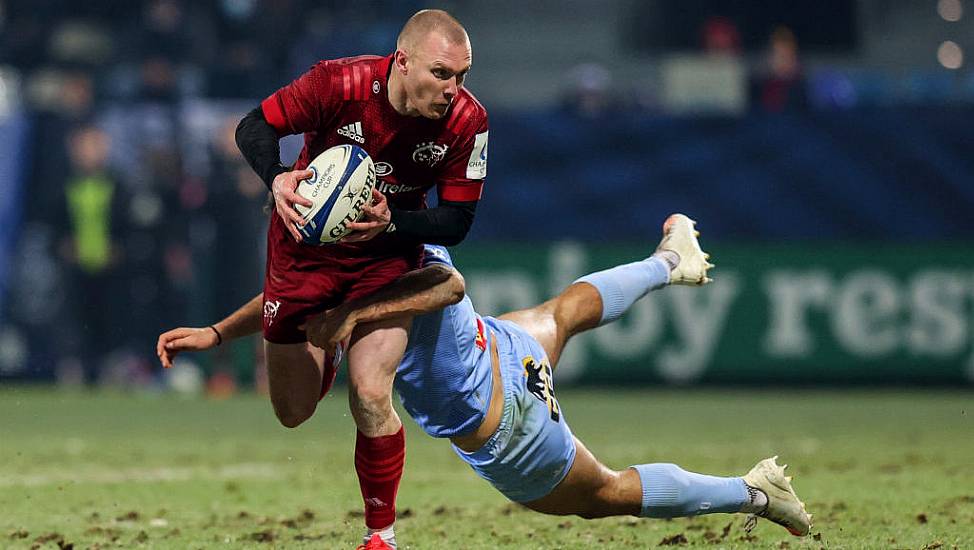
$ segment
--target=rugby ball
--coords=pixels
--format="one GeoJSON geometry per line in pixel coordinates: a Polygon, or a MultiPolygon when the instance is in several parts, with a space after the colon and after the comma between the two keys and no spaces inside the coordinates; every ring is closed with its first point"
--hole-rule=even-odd
{"type": "Polygon", "coordinates": [[[355,145],[341,145],[327,149],[316,157],[306,168],[312,172],[311,178],[299,182],[296,193],[314,203],[309,208],[295,203],[295,208],[302,217],[304,225],[297,227],[305,244],[322,245],[336,242],[349,232],[348,224],[359,220],[365,205],[370,204],[376,177],[375,167],[372,159],[362,148],[355,145]]]}

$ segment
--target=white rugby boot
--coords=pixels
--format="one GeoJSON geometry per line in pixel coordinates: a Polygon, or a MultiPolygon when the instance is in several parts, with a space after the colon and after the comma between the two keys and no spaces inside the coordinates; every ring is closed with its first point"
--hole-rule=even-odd
{"type": "Polygon", "coordinates": [[[673,252],[679,256],[679,261],[670,274],[670,284],[681,285],[699,286],[712,282],[706,273],[715,266],[708,262],[709,255],[701,250],[697,237],[700,233],[695,230],[696,222],[685,215],[677,213],[669,216],[663,224],[663,237],[656,251],[664,250],[673,252]]]}
{"type": "Polygon", "coordinates": [[[799,500],[791,485],[791,477],[784,476],[784,471],[787,465],[782,466],[776,465],[777,456],[759,461],[743,478],[744,482],[749,486],[764,492],[768,499],[768,503],[764,510],[756,514],[750,514],[745,522],[745,531],[750,532],[757,523],[757,517],[763,517],[786,528],[794,536],[806,536],[810,533],[812,515],[807,513],[803,502],[799,500]]]}

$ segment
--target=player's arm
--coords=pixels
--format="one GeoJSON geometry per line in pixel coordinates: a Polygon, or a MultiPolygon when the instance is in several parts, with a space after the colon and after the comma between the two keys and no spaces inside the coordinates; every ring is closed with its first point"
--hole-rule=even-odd
{"type": "Polygon", "coordinates": [[[473,223],[477,201],[451,201],[441,200],[437,207],[416,211],[401,210],[390,206],[391,217],[390,222],[391,231],[410,239],[425,243],[452,246],[459,244],[465,238],[473,223]]]}
{"type": "Polygon", "coordinates": [[[356,242],[368,240],[383,232],[393,232],[402,237],[422,243],[452,246],[460,243],[466,236],[473,222],[477,201],[451,201],[441,200],[438,207],[415,211],[401,210],[389,205],[384,195],[373,188],[373,203],[364,207],[364,221],[347,224],[353,232],[341,240],[345,242],[356,242]]]}
{"type": "Polygon", "coordinates": [[[246,115],[238,125],[235,135],[236,142],[242,154],[254,171],[259,175],[273,195],[277,214],[286,222],[294,222],[283,224],[296,240],[300,241],[300,235],[292,223],[303,224],[302,218],[294,208],[293,204],[312,205],[311,201],[300,196],[295,191],[299,182],[312,176],[312,172],[308,170],[292,171],[281,163],[279,137],[277,130],[266,119],[261,105],[246,115]]]}
{"type": "Polygon", "coordinates": [[[157,343],[157,355],[164,368],[171,368],[174,357],[181,351],[202,351],[215,347],[223,342],[257,333],[261,330],[262,326],[261,316],[262,312],[262,294],[259,294],[226,318],[211,326],[199,328],[181,327],[166,332],[159,336],[157,343]]]}
{"type": "Polygon", "coordinates": [[[349,301],[309,320],[304,327],[309,342],[329,352],[346,339],[358,324],[419,315],[439,310],[462,300],[465,293],[465,282],[459,272],[447,265],[435,264],[413,271],[367,297],[349,301]]]}
{"type": "Polygon", "coordinates": [[[312,206],[311,201],[300,197],[295,191],[299,182],[310,177],[313,173],[308,170],[292,171],[281,163],[279,139],[285,135],[297,134],[315,130],[320,126],[323,115],[335,107],[331,103],[329,71],[325,63],[319,63],[293,82],[275,92],[242,119],[236,130],[235,139],[243,156],[273,194],[276,211],[285,222],[285,226],[296,240],[300,242],[300,235],[294,224],[302,225],[302,218],[294,208],[294,204],[312,206]]]}
{"type": "Polygon", "coordinates": [[[269,190],[275,178],[279,175],[291,171],[288,167],[281,163],[280,154],[279,136],[276,129],[266,120],[262,106],[258,106],[243,117],[236,128],[235,137],[237,145],[243,156],[251,167],[260,177],[269,190]]]}
{"type": "Polygon", "coordinates": [[[466,140],[459,146],[449,149],[437,187],[439,198],[438,207],[414,211],[397,209],[386,203],[379,194],[374,193],[373,204],[365,208],[363,221],[348,225],[353,232],[344,239],[350,242],[370,239],[383,231],[393,233],[414,242],[452,246],[462,242],[471,228],[486,176],[487,142],[488,135],[486,113],[480,116],[472,118],[470,124],[477,130],[468,132],[466,140]]]}

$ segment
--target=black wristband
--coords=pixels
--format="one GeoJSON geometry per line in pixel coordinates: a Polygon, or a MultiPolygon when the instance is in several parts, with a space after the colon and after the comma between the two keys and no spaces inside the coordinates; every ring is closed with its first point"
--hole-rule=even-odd
{"type": "Polygon", "coordinates": [[[217,338],[217,346],[220,346],[222,343],[222,336],[220,332],[216,329],[214,325],[209,325],[208,328],[210,328],[215,334],[217,338]]]}

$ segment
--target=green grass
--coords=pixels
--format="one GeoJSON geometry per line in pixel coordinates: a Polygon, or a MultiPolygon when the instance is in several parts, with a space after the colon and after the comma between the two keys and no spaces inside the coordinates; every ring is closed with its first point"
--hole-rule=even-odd
{"type": "MultiPolygon", "coordinates": [[[[407,469],[400,492],[397,534],[402,548],[654,548],[666,537],[682,534],[692,547],[735,548],[875,548],[974,547],[974,398],[964,392],[614,391],[561,391],[560,402],[576,434],[611,467],[665,460],[699,472],[741,475],[758,459],[778,453],[795,477],[795,487],[815,517],[814,538],[798,539],[763,521],[748,539],[741,529],[742,518],[723,515],[668,521],[622,518],[593,521],[539,515],[510,504],[455,457],[446,442],[432,440],[407,420],[407,469]]],[[[49,536],[43,547],[56,549],[58,539],[77,548],[353,548],[362,533],[361,503],[352,463],[353,428],[341,387],[324,400],[315,417],[301,428],[290,430],[278,426],[265,397],[247,396],[221,401],[163,396],[67,393],[9,388],[0,390],[0,548],[28,548],[49,536]]]]}

